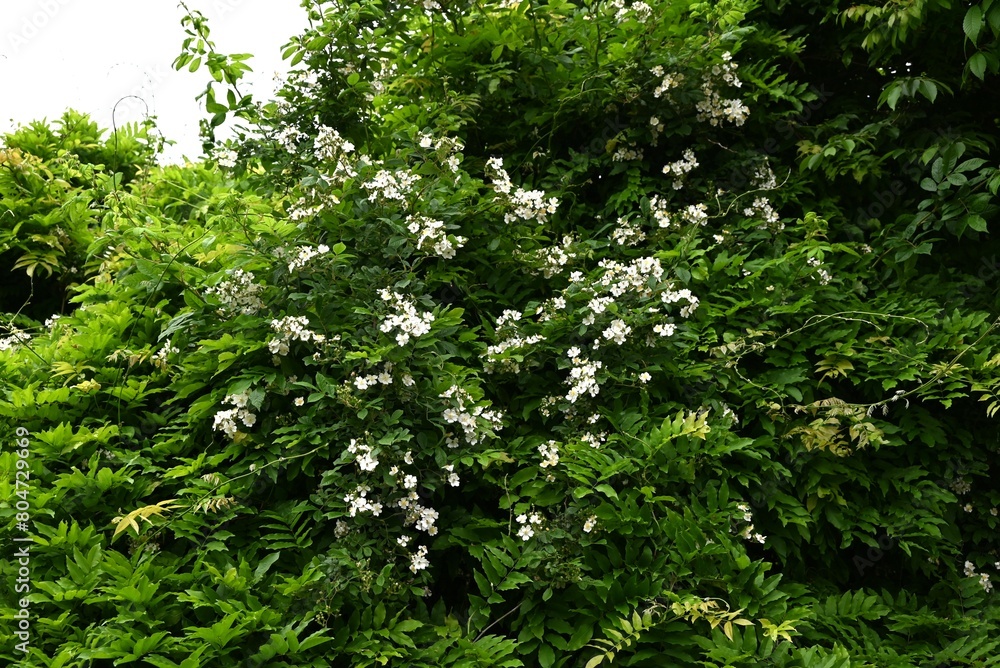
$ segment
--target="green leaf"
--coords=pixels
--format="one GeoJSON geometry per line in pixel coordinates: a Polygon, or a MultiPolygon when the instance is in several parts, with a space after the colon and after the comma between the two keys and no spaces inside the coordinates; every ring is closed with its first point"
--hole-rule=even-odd
{"type": "Polygon", "coordinates": [[[979,5],[974,5],[967,10],[963,23],[963,30],[970,41],[974,44],[976,43],[981,30],[984,25],[984,19],[982,9],[979,5]]]}
{"type": "Polygon", "coordinates": [[[893,82],[885,89],[880,97],[879,106],[884,103],[888,105],[891,110],[895,110],[898,101],[903,91],[902,86],[897,82],[893,82]]]}
{"type": "Polygon", "coordinates": [[[568,643],[567,650],[574,651],[580,649],[593,637],[593,628],[591,624],[586,623],[582,623],[577,626],[576,630],[571,637],[568,643]]]}
{"type": "Polygon", "coordinates": [[[272,564],[280,558],[281,552],[278,551],[262,559],[255,570],[254,575],[254,580],[259,581],[267,572],[272,564]]]}
{"type": "Polygon", "coordinates": [[[538,657],[539,665],[543,668],[548,668],[555,663],[555,654],[553,648],[547,644],[543,643],[539,646],[538,657]]]}
{"type": "Polygon", "coordinates": [[[974,230],[980,232],[987,232],[987,221],[981,216],[973,214],[968,216],[966,220],[967,225],[974,230]]]}
{"type": "Polygon", "coordinates": [[[938,92],[937,87],[931,80],[921,80],[918,89],[921,94],[923,94],[932,104],[935,100],[938,92]]]}
{"type": "Polygon", "coordinates": [[[944,163],[943,158],[937,158],[932,165],[931,172],[932,177],[935,181],[939,183],[943,180],[944,176],[944,163]]]}
{"type": "Polygon", "coordinates": [[[618,495],[614,488],[607,484],[601,484],[596,486],[596,490],[603,493],[610,498],[618,499],[618,495]]]}
{"type": "Polygon", "coordinates": [[[538,466],[530,466],[516,473],[510,480],[510,486],[512,489],[516,489],[527,482],[534,479],[537,475],[538,471],[538,466]]]}
{"type": "Polygon", "coordinates": [[[969,70],[978,78],[982,80],[984,79],[987,63],[987,58],[981,51],[972,56],[968,62],[969,70]]]}

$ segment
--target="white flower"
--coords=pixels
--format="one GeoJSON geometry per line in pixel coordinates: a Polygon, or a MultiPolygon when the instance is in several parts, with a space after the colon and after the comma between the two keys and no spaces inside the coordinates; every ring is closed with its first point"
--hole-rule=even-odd
{"type": "Polygon", "coordinates": [[[382,289],[379,294],[384,301],[392,303],[396,309],[396,313],[385,317],[380,326],[381,332],[390,333],[394,328],[399,330],[396,336],[397,343],[402,346],[408,342],[411,336],[418,337],[430,332],[431,324],[435,319],[433,314],[429,312],[418,313],[415,303],[399,293],[382,289]]]}
{"type": "Polygon", "coordinates": [[[654,325],[653,331],[661,336],[672,336],[676,329],[676,326],[670,323],[660,324],[654,325]]]}
{"type": "Polygon", "coordinates": [[[402,379],[403,384],[408,387],[412,386],[416,383],[410,374],[405,374],[402,379]]]}
{"type": "Polygon", "coordinates": [[[651,379],[651,375],[647,372],[643,372],[639,374],[638,378],[642,383],[646,383],[650,381],[651,379]]]}
{"type": "Polygon", "coordinates": [[[206,294],[214,294],[220,301],[224,312],[247,314],[255,314],[264,307],[264,303],[259,296],[265,287],[254,282],[255,278],[253,273],[238,269],[217,285],[206,289],[206,294]]]}
{"type": "Polygon", "coordinates": [[[294,401],[295,406],[300,406],[304,405],[304,401],[305,401],[303,397],[297,397],[294,401]]]}
{"type": "Polygon", "coordinates": [[[404,478],[403,485],[405,488],[410,489],[415,488],[417,484],[417,478],[412,475],[406,475],[404,478]]]}
{"type": "Polygon", "coordinates": [[[307,246],[300,247],[295,258],[287,265],[290,273],[302,268],[314,258],[320,255],[328,253],[331,249],[327,246],[322,244],[315,248],[307,246]]]}
{"type": "Polygon", "coordinates": [[[597,519],[596,515],[591,515],[585,522],[583,528],[583,532],[589,533],[593,530],[596,525],[597,519]]]}
{"type": "Polygon", "coordinates": [[[237,158],[237,152],[231,149],[221,147],[217,147],[213,155],[214,159],[220,167],[227,168],[231,168],[235,166],[237,158]]]}
{"type": "Polygon", "coordinates": [[[404,201],[414,185],[422,177],[402,171],[393,173],[386,170],[380,170],[371,180],[362,184],[363,188],[369,191],[369,201],[374,202],[380,199],[385,200],[404,201]]]}
{"type": "Polygon", "coordinates": [[[370,453],[365,453],[357,458],[356,462],[363,471],[374,471],[379,462],[378,460],[373,458],[370,453]]]}
{"type": "Polygon", "coordinates": [[[523,524],[518,531],[518,536],[524,541],[528,540],[534,535],[534,531],[529,524],[523,524]]]}
{"type": "Polygon", "coordinates": [[[627,335],[632,331],[630,326],[626,325],[624,321],[620,319],[615,319],[603,333],[604,338],[613,341],[618,345],[622,345],[625,343],[627,335]]]}
{"type": "Polygon", "coordinates": [[[539,464],[541,468],[553,467],[557,465],[559,461],[558,450],[556,441],[550,440],[545,444],[539,445],[538,450],[539,454],[543,457],[543,461],[539,464]]]}
{"type": "Polygon", "coordinates": [[[411,561],[410,570],[415,573],[421,570],[425,569],[429,566],[429,562],[426,557],[427,551],[428,551],[426,546],[419,546],[416,553],[411,556],[411,561]]]}

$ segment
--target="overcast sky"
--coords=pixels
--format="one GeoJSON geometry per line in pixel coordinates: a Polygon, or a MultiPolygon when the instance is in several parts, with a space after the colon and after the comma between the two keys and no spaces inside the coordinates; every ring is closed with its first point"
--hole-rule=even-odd
{"type": "MultiPolygon", "coordinates": [[[[148,113],[155,116],[163,136],[178,143],[166,149],[166,162],[180,162],[182,157],[199,158],[198,120],[206,114],[195,99],[210,79],[207,70],[175,72],[171,66],[185,36],[179,21],[183,13],[176,0],[1,0],[0,15],[0,135],[20,124],[44,118],[55,120],[69,107],[88,113],[103,127],[110,129],[114,105],[125,96],[135,95],[143,99],[127,98],[119,103],[114,118],[119,123],[140,120],[148,113]]],[[[280,58],[281,45],[305,28],[305,11],[297,0],[188,0],[188,5],[206,15],[217,50],[223,53],[253,53],[248,89],[257,98],[268,97],[274,87],[274,74],[288,70],[280,58]]]]}

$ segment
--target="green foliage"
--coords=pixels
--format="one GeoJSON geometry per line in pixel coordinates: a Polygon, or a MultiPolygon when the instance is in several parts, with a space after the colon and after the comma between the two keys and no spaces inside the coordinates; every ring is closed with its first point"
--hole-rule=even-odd
{"type": "MultiPolygon", "coordinates": [[[[997,608],[989,578],[997,569],[996,414],[1000,401],[997,302],[972,259],[986,257],[999,177],[989,161],[991,139],[952,106],[977,91],[960,71],[892,72],[892,62],[926,39],[983,40],[970,20],[927,38],[920,25],[967,12],[930,1],[837,9],[808,1],[790,13],[786,2],[573,3],[560,0],[431,6],[368,1],[309,4],[311,27],[286,45],[285,57],[303,66],[272,101],[257,106],[237,94],[247,58],[217,53],[203,16],[190,12],[178,67],[209,67],[208,130],[232,114],[258,127],[197,165],[153,168],[136,152],[136,178],[95,177],[61,189],[41,178],[49,212],[85,202],[79,241],[85,271],[60,319],[39,326],[40,314],[0,341],[0,427],[9,441],[28,434],[32,531],[29,656],[11,638],[0,655],[25,665],[284,666],[530,666],[663,665],[824,667],[949,664],[996,665],[997,608]],[[857,90],[827,90],[844,68],[858,76],[857,90]],[[825,47],[834,60],[803,69],[825,47]],[[929,117],[955,132],[925,130],[929,117]]],[[[18,453],[0,453],[0,517],[16,535],[18,524],[18,453]]],[[[5,152],[53,173],[50,154],[5,152]]],[[[35,144],[49,146],[57,137],[39,124],[35,144]]],[[[12,592],[2,603],[9,619],[22,604],[12,592]]],[[[14,580],[13,547],[0,568],[14,580]]]]}

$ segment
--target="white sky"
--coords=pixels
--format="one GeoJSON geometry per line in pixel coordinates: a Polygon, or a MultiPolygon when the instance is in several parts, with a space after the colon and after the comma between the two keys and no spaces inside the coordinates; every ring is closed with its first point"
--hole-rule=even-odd
{"type": "MultiPolygon", "coordinates": [[[[144,119],[146,113],[156,116],[161,133],[176,144],[165,149],[164,162],[181,162],[185,156],[196,160],[201,154],[197,120],[208,115],[196,98],[211,78],[204,66],[196,73],[171,68],[185,35],[179,21],[184,12],[175,0],[1,0],[0,19],[0,135],[34,120],[55,120],[69,107],[89,114],[102,127],[110,130],[114,105],[125,96],[138,95],[146,104],[131,97],[120,102],[114,117],[118,124],[144,119]]],[[[305,11],[296,0],[188,0],[188,6],[205,14],[217,50],[222,53],[254,53],[249,63],[253,69],[239,86],[243,93],[252,92],[257,100],[267,99],[274,89],[274,73],[288,71],[280,55],[282,45],[306,27],[305,11]]]]}

